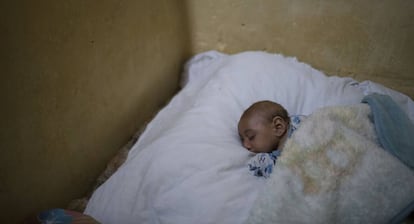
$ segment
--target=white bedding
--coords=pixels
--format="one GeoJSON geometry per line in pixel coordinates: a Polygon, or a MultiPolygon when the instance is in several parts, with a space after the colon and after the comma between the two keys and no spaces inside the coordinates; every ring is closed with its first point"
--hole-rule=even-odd
{"type": "Polygon", "coordinates": [[[278,102],[285,106],[290,114],[299,114],[308,115],[318,108],[334,105],[348,105],[359,103],[363,96],[372,92],[386,93],[395,99],[414,121],[414,103],[407,96],[372,82],[359,83],[351,78],[328,77],[321,72],[293,58],[287,58],[280,55],[261,52],[246,52],[234,55],[228,55],[213,51],[194,56],[187,64],[182,83],[183,88],[171,101],[148,125],[138,141],[131,150],[126,161],[111,178],[95,191],[84,212],[105,223],[244,223],[259,192],[266,180],[252,176],[247,172],[246,163],[252,155],[240,145],[237,129],[237,123],[242,111],[255,101],[267,99],[278,102]]]}
{"type": "Polygon", "coordinates": [[[399,214],[414,201],[414,173],[411,169],[378,145],[374,126],[369,117],[373,115],[369,105],[363,103],[350,106],[335,106],[318,109],[304,121],[300,127],[287,142],[271,176],[255,202],[247,223],[304,223],[320,224],[331,223],[339,224],[366,223],[400,223],[405,217],[399,214]]]}

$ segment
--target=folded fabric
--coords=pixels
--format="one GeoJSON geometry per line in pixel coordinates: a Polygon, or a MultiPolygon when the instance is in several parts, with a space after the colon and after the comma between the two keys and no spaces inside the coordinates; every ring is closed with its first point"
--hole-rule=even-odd
{"type": "Polygon", "coordinates": [[[412,169],[414,169],[414,143],[413,139],[414,135],[414,125],[406,114],[397,104],[392,98],[387,95],[384,95],[375,93],[365,96],[362,100],[363,103],[367,103],[370,107],[372,112],[372,117],[376,132],[380,143],[384,149],[399,159],[406,165],[412,169]]]}

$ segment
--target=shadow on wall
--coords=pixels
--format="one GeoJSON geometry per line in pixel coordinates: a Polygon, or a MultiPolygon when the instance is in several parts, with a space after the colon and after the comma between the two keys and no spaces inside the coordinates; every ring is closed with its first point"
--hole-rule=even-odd
{"type": "Polygon", "coordinates": [[[27,215],[44,209],[58,207],[65,208],[72,199],[82,197],[90,188],[111,157],[126,143],[136,130],[154,115],[172,96],[178,89],[178,79],[184,62],[190,56],[191,46],[186,3],[178,0],[69,1],[61,2],[43,0],[39,1],[4,1],[0,3],[0,26],[5,35],[1,35],[2,77],[0,92],[2,105],[0,112],[2,127],[0,131],[0,185],[1,223],[16,223],[27,215]]]}

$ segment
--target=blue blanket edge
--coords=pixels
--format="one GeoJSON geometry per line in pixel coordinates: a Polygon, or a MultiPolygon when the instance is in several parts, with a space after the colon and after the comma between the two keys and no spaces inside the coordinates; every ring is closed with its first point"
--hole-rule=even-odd
{"type": "MultiPolygon", "coordinates": [[[[372,120],[380,143],[384,150],[388,152],[397,158],[412,170],[414,170],[414,125],[406,114],[390,96],[374,93],[364,97],[361,102],[366,103],[370,106],[372,115],[372,120]]],[[[389,223],[394,224],[402,223],[414,210],[414,200],[410,203],[390,220],[389,223]]]]}

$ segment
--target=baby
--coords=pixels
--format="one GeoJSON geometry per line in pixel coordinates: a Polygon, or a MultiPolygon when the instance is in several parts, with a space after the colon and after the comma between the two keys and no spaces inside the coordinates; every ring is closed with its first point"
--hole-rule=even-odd
{"type": "Polygon", "coordinates": [[[288,113],[284,107],[277,103],[269,101],[259,101],[250,106],[242,115],[238,124],[238,131],[243,145],[247,150],[257,154],[249,162],[249,170],[256,176],[260,176],[269,177],[277,158],[280,154],[286,140],[293,132],[297,128],[304,116],[297,116],[289,117],[288,113]]]}

